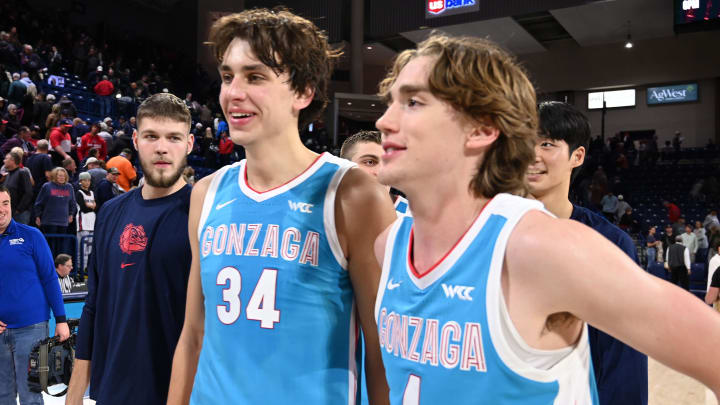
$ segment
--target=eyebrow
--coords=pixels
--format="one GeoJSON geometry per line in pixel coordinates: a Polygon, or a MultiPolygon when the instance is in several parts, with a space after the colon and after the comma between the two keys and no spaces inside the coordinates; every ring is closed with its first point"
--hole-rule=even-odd
{"type": "MultiPolygon", "coordinates": [[[[141,132],[140,133],[141,136],[146,135],[160,135],[159,133],[153,130],[146,130],[141,132]]],[[[183,136],[187,135],[187,134],[183,132],[178,132],[177,131],[173,132],[166,133],[163,135],[172,136],[183,136]]]]}
{"type": "MultiPolygon", "coordinates": [[[[406,97],[422,92],[430,92],[428,86],[424,85],[402,84],[398,89],[397,92],[406,97]]],[[[389,104],[393,100],[391,92],[387,92],[383,97],[383,101],[389,104]]]]}
{"type": "Polygon", "coordinates": [[[368,158],[380,159],[379,158],[379,156],[372,154],[364,154],[360,156],[359,159],[368,158]]]}
{"type": "MultiPolygon", "coordinates": [[[[256,63],[258,64],[244,65],[242,66],[240,70],[244,72],[255,71],[266,71],[269,69],[265,64],[261,63],[256,63]]],[[[226,71],[231,71],[233,70],[229,65],[223,64],[217,69],[221,72],[226,71]]]]}

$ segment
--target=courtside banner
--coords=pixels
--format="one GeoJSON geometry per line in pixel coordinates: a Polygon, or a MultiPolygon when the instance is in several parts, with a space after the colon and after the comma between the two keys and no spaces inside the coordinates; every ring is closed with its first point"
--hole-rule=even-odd
{"type": "Polygon", "coordinates": [[[693,102],[698,100],[698,83],[692,83],[690,84],[674,85],[670,86],[650,87],[647,90],[647,104],[651,105],[688,102],[693,102]]]}
{"type": "Polygon", "coordinates": [[[425,3],[426,19],[441,17],[477,11],[479,10],[479,0],[426,0],[425,3]]]}

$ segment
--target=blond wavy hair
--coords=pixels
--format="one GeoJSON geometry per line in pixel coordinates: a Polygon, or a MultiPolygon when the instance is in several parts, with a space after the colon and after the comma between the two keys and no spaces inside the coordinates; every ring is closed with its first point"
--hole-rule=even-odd
{"type": "Polygon", "coordinates": [[[435,58],[435,62],[429,74],[428,85],[430,92],[436,97],[448,103],[456,110],[474,122],[488,124],[498,129],[500,134],[478,163],[477,171],[470,183],[469,187],[477,197],[491,198],[498,193],[510,193],[524,196],[528,194],[526,179],[527,168],[534,159],[534,139],[538,130],[538,121],[535,90],[527,75],[513,57],[488,40],[469,37],[453,37],[434,32],[414,50],[407,50],[398,55],[388,75],[379,85],[379,96],[388,99],[390,89],[405,66],[413,59],[420,56],[429,56],[435,58]]]}

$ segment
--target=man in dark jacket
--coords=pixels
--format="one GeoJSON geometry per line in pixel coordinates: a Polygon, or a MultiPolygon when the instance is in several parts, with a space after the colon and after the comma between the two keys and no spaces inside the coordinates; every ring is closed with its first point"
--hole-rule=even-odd
{"type": "Polygon", "coordinates": [[[674,243],[669,246],[666,255],[666,266],[671,274],[671,279],[673,283],[689,291],[689,276],[691,268],[691,264],[689,251],[686,247],[682,245],[682,238],[679,234],[675,239],[674,243]]]}

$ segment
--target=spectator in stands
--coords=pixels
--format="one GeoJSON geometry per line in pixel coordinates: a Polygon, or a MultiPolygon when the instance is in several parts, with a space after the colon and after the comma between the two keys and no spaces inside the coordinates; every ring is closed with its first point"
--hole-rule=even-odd
{"type": "Polygon", "coordinates": [[[112,128],[104,121],[99,123],[100,128],[100,132],[97,134],[106,142],[106,149],[109,155],[113,150],[115,142],[115,138],[112,132],[112,128]]]}
{"type": "Polygon", "coordinates": [[[195,183],[195,173],[194,169],[190,166],[186,166],[182,174],[183,178],[188,185],[193,186],[195,183]]]}
{"type": "Polygon", "coordinates": [[[27,93],[27,87],[24,83],[20,81],[21,75],[17,72],[12,74],[12,82],[8,90],[7,97],[9,103],[11,104],[20,105],[24,98],[27,93]]]}
{"type": "Polygon", "coordinates": [[[100,82],[102,80],[103,72],[103,67],[101,66],[97,66],[96,68],[90,71],[87,78],[87,82],[90,86],[94,88],[96,84],[100,82]]]}
{"type": "Polygon", "coordinates": [[[706,303],[713,306],[716,310],[720,310],[720,306],[718,302],[718,294],[720,291],[720,272],[717,271],[720,266],[720,245],[711,253],[713,254],[708,267],[707,290],[705,298],[706,303]]]}
{"type": "Polygon", "coordinates": [[[50,137],[49,137],[51,149],[51,155],[54,166],[60,166],[65,158],[66,159],[71,158],[70,153],[72,149],[72,144],[69,130],[72,126],[71,120],[66,119],[59,120],[59,125],[51,130],[50,137]]]}
{"type": "Polygon", "coordinates": [[[701,221],[695,221],[695,227],[693,231],[696,237],[698,249],[709,249],[708,237],[707,239],[706,229],[702,225],[701,221]]]}
{"type": "Polygon", "coordinates": [[[632,208],[628,207],[623,215],[621,220],[619,222],[619,227],[626,232],[631,234],[635,234],[639,232],[640,225],[637,220],[633,217],[632,212],[632,208]]]}
{"type": "Polygon", "coordinates": [[[678,236],[678,235],[674,233],[672,226],[668,224],[665,229],[665,232],[662,239],[662,244],[663,250],[662,255],[663,259],[666,256],[667,250],[671,244],[673,244],[676,236],[678,236]]]}
{"type": "Polygon", "coordinates": [[[135,123],[135,117],[130,117],[130,119],[124,122],[120,128],[120,130],[122,130],[126,136],[132,136],[133,132],[136,130],[135,123]]]}
{"type": "Polygon", "coordinates": [[[229,131],[223,131],[220,135],[219,148],[218,152],[219,156],[219,162],[220,166],[224,166],[230,164],[231,156],[234,150],[234,145],[232,141],[229,136],[229,131]]]}
{"type": "Polygon", "coordinates": [[[4,143],[4,142],[8,140],[7,133],[7,125],[8,121],[2,118],[0,118],[0,142],[4,143]]]}
{"type": "Polygon", "coordinates": [[[673,231],[675,235],[682,235],[685,231],[686,222],[684,217],[680,217],[673,225],[672,223],[673,229],[673,231]]]}
{"type": "Polygon", "coordinates": [[[668,218],[671,224],[676,223],[681,216],[681,212],[679,208],[676,204],[672,203],[667,200],[663,200],[663,205],[667,210],[667,212],[668,218]]]}
{"type": "Polygon", "coordinates": [[[35,151],[35,148],[30,141],[31,137],[31,133],[30,129],[26,126],[21,126],[17,134],[13,137],[4,142],[0,148],[3,155],[7,154],[12,148],[16,147],[20,147],[26,155],[30,153],[35,151]]]}
{"type": "Polygon", "coordinates": [[[94,87],[94,91],[99,97],[101,105],[101,115],[106,116],[112,114],[112,94],[114,93],[115,89],[114,85],[108,79],[107,75],[103,75],[101,81],[97,83],[94,87]]]}
{"type": "MultiPolygon", "coordinates": [[[[77,208],[73,186],[67,183],[68,175],[65,169],[61,167],[56,167],[51,172],[50,181],[43,185],[35,202],[36,224],[45,234],[65,234],[69,223],[73,223],[77,208]]],[[[64,253],[72,253],[72,245],[64,238],[52,238],[48,241],[53,254],[64,253]]]]}
{"type": "Polygon", "coordinates": [[[62,96],[59,102],[60,108],[60,116],[62,120],[62,118],[71,119],[77,116],[77,110],[75,106],[71,100],[66,96],[62,96]]]}
{"type": "Polygon", "coordinates": [[[13,211],[13,219],[17,222],[23,224],[28,224],[30,220],[30,211],[32,207],[33,199],[32,183],[28,170],[20,170],[20,165],[21,159],[20,155],[14,152],[10,152],[5,155],[4,162],[4,173],[0,172],[0,182],[9,190],[13,211]]]}
{"type": "Polygon", "coordinates": [[[57,73],[61,70],[62,66],[62,55],[54,44],[51,48],[51,51],[48,56],[49,64],[48,69],[50,73],[57,73]]]}
{"type": "Polygon", "coordinates": [[[682,243],[682,236],[677,235],[673,243],[668,247],[665,259],[665,268],[669,270],[671,274],[671,281],[675,284],[686,290],[689,290],[689,276],[691,269],[690,251],[682,243]]]}
{"type": "Polygon", "coordinates": [[[720,226],[712,224],[710,228],[708,236],[708,240],[710,252],[714,255],[718,246],[720,246],[720,226]]]}
{"type": "Polygon", "coordinates": [[[88,172],[91,176],[91,184],[90,188],[95,191],[97,190],[97,186],[101,181],[105,179],[108,173],[105,169],[101,167],[101,161],[94,157],[91,157],[87,159],[85,166],[88,172]]]}
{"type": "Polygon", "coordinates": [[[619,200],[614,194],[612,190],[611,190],[601,199],[600,203],[602,206],[602,211],[607,220],[614,224],[615,221],[615,216],[619,200]]]}
{"type": "Polygon", "coordinates": [[[83,135],[81,138],[80,146],[77,151],[77,154],[80,161],[84,161],[88,156],[89,149],[98,149],[98,157],[101,160],[106,160],[108,151],[106,142],[103,138],[99,136],[100,128],[100,123],[93,123],[89,132],[83,135]]]}
{"type": "Polygon", "coordinates": [[[649,229],[648,234],[646,238],[646,245],[647,249],[646,253],[648,266],[658,261],[658,254],[662,249],[661,241],[656,239],[656,227],[652,225],[649,229]]]}
{"type": "Polygon", "coordinates": [[[713,225],[715,225],[720,226],[720,221],[718,221],[717,212],[717,210],[713,209],[707,214],[702,224],[706,229],[708,229],[713,225]]]}
{"type": "Polygon", "coordinates": [[[68,173],[68,178],[67,182],[71,184],[76,184],[78,180],[77,165],[74,159],[70,158],[63,160],[62,166],[68,173]]]}
{"type": "Polygon", "coordinates": [[[632,208],[629,203],[625,200],[623,195],[621,194],[617,196],[618,200],[618,203],[615,214],[616,220],[619,221],[621,220],[623,216],[626,212],[628,208],[632,208]]]}
{"type": "Polygon", "coordinates": [[[5,134],[7,138],[15,135],[19,130],[21,126],[20,117],[18,113],[18,109],[17,105],[13,104],[9,104],[7,112],[3,117],[6,121],[6,126],[7,128],[5,134]]]}
{"type": "Polygon", "coordinates": [[[698,248],[698,244],[697,239],[693,231],[693,227],[689,224],[685,226],[685,232],[680,235],[683,244],[688,250],[690,254],[691,263],[695,263],[695,256],[697,252],[698,248]]]}
{"type": "Polygon", "coordinates": [[[72,257],[70,255],[63,253],[56,255],[55,262],[55,270],[57,274],[60,289],[62,294],[71,293],[74,283],[70,275],[73,269],[72,257]]]}
{"type": "Polygon", "coordinates": [[[53,167],[51,159],[48,151],[49,147],[48,141],[44,139],[38,141],[37,146],[37,152],[27,159],[26,166],[29,169],[34,180],[34,184],[33,189],[34,195],[33,202],[40,189],[45,182],[49,180],[50,172],[53,167]]]}
{"type": "MultiPolygon", "coordinates": [[[[91,176],[87,171],[79,174],[79,186],[76,191],[75,197],[79,207],[77,218],[77,233],[78,243],[81,243],[83,237],[93,234],[96,215],[96,205],[94,192],[91,188],[91,176]]],[[[80,251],[84,259],[81,263],[86,263],[91,250],[91,244],[79,245],[80,251]]],[[[77,272],[80,279],[84,279],[85,269],[78,267],[77,272]]]]}
{"type": "Polygon", "coordinates": [[[119,175],[117,178],[117,183],[124,192],[128,192],[138,176],[131,162],[132,158],[132,151],[129,149],[124,149],[120,154],[107,161],[106,166],[108,169],[115,168],[119,171],[119,175]]]}
{"type": "Polygon", "coordinates": [[[117,180],[120,173],[117,168],[112,167],[107,169],[107,174],[105,178],[99,182],[95,189],[96,209],[96,213],[99,213],[104,203],[105,203],[116,196],[122,193],[122,192],[117,184],[117,180]]]}
{"type": "Polygon", "coordinates": [[[11,216],[11,196],[6,188],[0,184],[0,257],[2,261],[0,268],[0,355],[0,390],[3,394],[3,404],[15,404],[18,395],[20,404],[43,404],[42,395],[30,391],[28,385],[28,373],[29,355],[34,345],[40,340],[48,337],[48,320],[51,307],[56,323],[55,333],[63,341],[69,337],[69,330],[61,294],[56,275],[53,269],[53,260],[44,238],[35,228],[15,222],[11,216]]]}
{"type": "Polygon", "coordinates": [[[71,141],[73,145],[78,145],[82,136],[90,131],[90,129],[86,123],[81,118],[77,117],[72,120],[73,126],[69,132],[71,136],[71,141]]]}
{"type": "Polygon", "coordinates": [[[23,52],[20,56],[20,60],[21,68],[33,75],[46,66],[38,54],[33,51],[33,47],[29,44],[25,44],[23,48],[23,52]]]}

